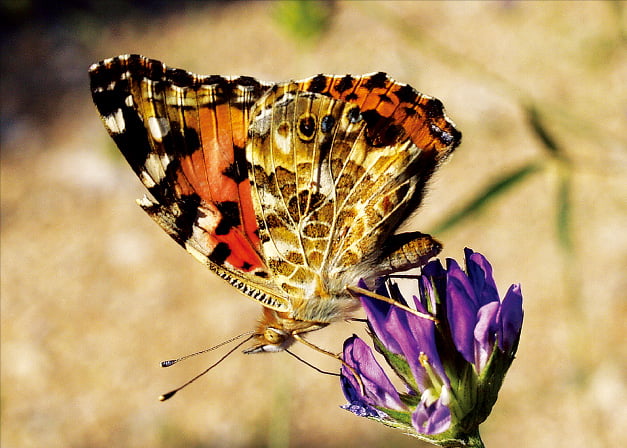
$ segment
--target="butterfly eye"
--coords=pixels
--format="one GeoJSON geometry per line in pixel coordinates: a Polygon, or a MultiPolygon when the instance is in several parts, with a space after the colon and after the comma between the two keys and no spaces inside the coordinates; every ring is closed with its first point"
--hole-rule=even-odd
{"type": "Polygon", "coordinates": [[[297,129],[299,138],[304,141],[307,142],[312,140],[315,134],[316,120],[314,115],[308,114],[303,114],[299,119],[298,125],[297,129]]]}

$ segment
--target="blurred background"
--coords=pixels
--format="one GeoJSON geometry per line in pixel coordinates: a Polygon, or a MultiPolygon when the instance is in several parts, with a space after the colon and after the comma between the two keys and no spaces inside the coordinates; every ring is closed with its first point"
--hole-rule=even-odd
{"type": "MultiPolygon", "coordinates": [[[[1,435],[2,447],[289,447],[426,446],[398,432],[339,409],[345,401],[336,377],[322,375],[286,355],[233,355],[212,372],[164,404],[156,398],[203,370],[224,352],[213,352],[164,370],[158,362],[202,349],[252,328],[260,306],[229,287],[182,250],[133,202],[145,192],[107,134],[91,101],[87,72],[90,63],[120,54],[139,53],[200,74],[250,75],[269,81],[305,78],[318,73],[355,74],[383,71],[442,101],[463,135],[463,143],[434,179],[426,202],[406,228],[431,232],[446,244],[442,256],[462,258],[465,245],[483,253],[492,261],[501,294],[512,283],[522,283],[526,316],[519,351],[490,418],[481,428],[488,447],[619,447],[627,443],[626,345],[625,340],[627,241],[625,226],[627,211],[627,32],[625,2],[495,2],[290,2],[4,1],[0,1],[1,31],[1,435]]],[[[339,352],[343,339],[363,329],[356,324],[335,324],[310,338],[321,346],[339,352]]],[[[338,364],[299,346],[294,351],[323,369],[338,371],[338,364]]]]}

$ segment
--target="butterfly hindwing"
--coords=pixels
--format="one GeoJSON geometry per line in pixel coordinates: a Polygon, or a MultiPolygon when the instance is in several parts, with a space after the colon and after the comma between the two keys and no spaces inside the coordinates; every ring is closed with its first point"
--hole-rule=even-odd
{"type": "MultiPolygon", "coordinates": [[[[418,207],[426,190],[425,186],[434,171],[453,151],[461,141],[461,134],[447,117],[439,100],[420,93],[407,84],[398,83],[384,73],[380,72],[359,77],[319,75],[301,82],[302,89],[345,101],[355,106],[351,111],[351,116],[367,122],[366,139],[371,151],[375,154],[380,153],[387,146],[394,148],[394,153],[389,159],[388,173],[393,181],[383,188],[391,194],[377,193],[379,203],[372,200],[365,206],[357,206],[359,210],[379,211],[380,216],[387,216],[387,220],[370,217],[374,225],[368,226],[373,234],[378,234],[378,240],[370,238],[370,242],[376,241],[378,259],[370,268],[370,274],[374,275],[420,266],[440,251],[441,245],[427,235],[417,232],[400,235],[392,235],[393,231],[418,207]],[[396,204],[395,209],[389,209],[392,203],[396,204]]],[[[372,166],[371,174],[381,173],[383,160],[378,167],[372,166]]],[[[368,244],[358,251],[369,253],[373,246],[368,244]]]]}
{"type": "Polygon", "coordinates": [[[360,277],[418,266],[437,253],[441,247],[428,236],[415,232],[402,237],[391,236],[397,227],[420,204],[425,184],[436,167],[459,144],[459,134],[442,113],[428,117],[421,104],[435,101],[412,90],[414,94],[403,93],[407,88],[380,74],[357,78],[318,76],[308,80],[278,84],[263,95],[253,108],[246,153],[251,167],[252,195],[260,230],[263,252],[278,284],[291,298],[297,318],[309,319],[307,300],[320,301],[345,296],[345,286],[360,277]],[[436,133],[437,126],[443,126],[438,135],[450,135],[434,144],[433,137],[421,148],[425,133],[436,133]],[[342,85],[342,92],[332,92],[336,85],[342,85]]]}

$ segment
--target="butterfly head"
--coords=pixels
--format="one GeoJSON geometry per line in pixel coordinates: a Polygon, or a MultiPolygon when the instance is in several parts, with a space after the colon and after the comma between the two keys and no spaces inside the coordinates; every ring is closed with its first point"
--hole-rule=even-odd
{"type": "Polygon", "coordinates": [[[282,351],[290,347],[296,340],[295,335],[313,331],[325,327],[328,323],[322,323],[298,320],[290,317],[289,313],[272,310],[268,308],[264,308],[255,334],[253,346],[243,352],[247,354],[267,352],[277,352],[282,351]]]}

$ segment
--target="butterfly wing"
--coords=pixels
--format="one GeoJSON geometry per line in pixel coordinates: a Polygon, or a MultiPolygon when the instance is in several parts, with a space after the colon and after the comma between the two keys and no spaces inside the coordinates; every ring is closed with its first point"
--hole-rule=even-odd
{"type": "Polygon", "coordinates": [[[461,134],[446,115],[442,104],[439,100],[420,93],[407,84],[398,83],[384,73],[379,72],[359,77],[318,75],[300,83],[302,89],[345,101],[355,106],[349,113],[365,121],[365,144],[355,139],[350,155],[342,154],[337,159],[347,161],[336,181],[336,185],[345,185],[349,195],[343,203],[343,216],[335,222],[338,229],[348,229],[332,242],[331,253],[337,254],[329,259],[336,271],[351,272],[358,261],[369,271],[360,275],[366,277],[420,266],[441,250],[441,245],[429,236],[418,232],[393,235],[398,226],[418,208],[426,190],[426,185],[433,173],[461,142],[461,134]],[[373,163],[359,163],[363,159],[358,148],[363,147],[362,151],[368,154],[373,163]],[[359,184],[353,179],[364,179],[359,184]]]}
{"type": "Polygon", "coordinates": [[[205,265],[246,294],[271,308],[281,311],[290,309],[287,300],[278,295],[261,251],[246,164],[245,149],[250,107],[271,86],[248,77],[229,78],[218,76],[198,76],[182,70],[168,68],[160,62],[135,55],[128,55],[106,60],[90,68],[92,96],[105,125],[122,153],[154,199],[145,198],[139,201],[144,210],[175,240],[205,265]]]}
{"type": "Polygon", "coordinates": [[[422,264],[426,261],[424,253],[410,254],[420,247],[426,235],[416,233],[400,238],[393,238],[392,233],[420,203],[425,184],[437,166],[459,143],[460,135],[444,114],[440,103],[392,80],[382,73],[359,78],[318,76],[304,81],[277,84],[256,102],[252,112],[246,152],[250,164],[253,202],[258,221],[262,246],[268,265],[279,285],[291,297],[295,318],[324,322],[337,318],[337,308],[333,302],[346,297],[345,287],[357,278],[422,264]]]}

